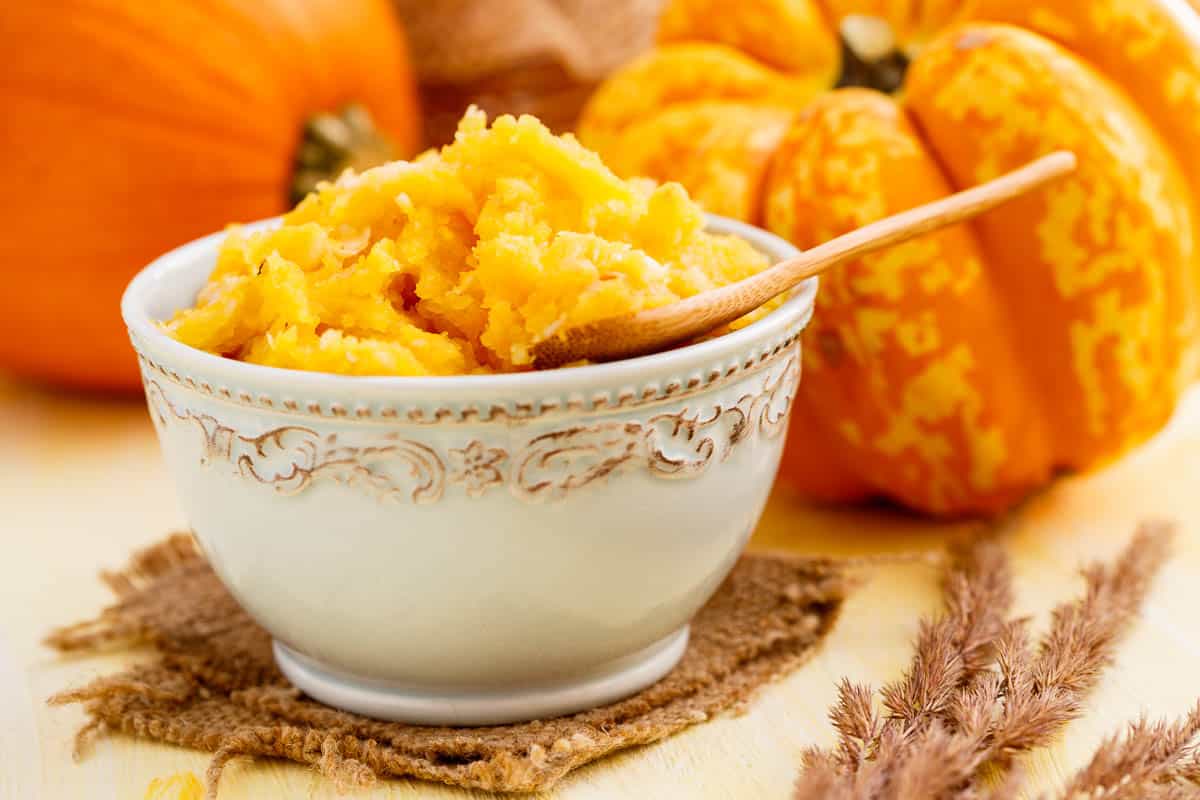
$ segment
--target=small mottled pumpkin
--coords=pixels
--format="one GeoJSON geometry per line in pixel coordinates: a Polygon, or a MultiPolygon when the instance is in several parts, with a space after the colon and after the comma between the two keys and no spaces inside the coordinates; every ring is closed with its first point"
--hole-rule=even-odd
{"type": "Polygon", "coordinates": [[[1081,157],[1078,174],[976,221],[852,263],[823,278],[815,319],[805,335],[804,370],[782,476],[813,498],[844,501],[883,496],[920,511],[946,515],[998,512],[1060,472],[1106,462],[1158,430],[1170,416],[1182,386],[1195,375],[1200,282],[1200,18],[1180,0],[754,0],[731,5],[708,0],[673,0],[663,14],[658,48],[609,80],[586,108],[578,133],[620,172],[681,181],[709,209],[763,225],[805,249],[884,216],[988,179],[1057,148],[1071,149],[1081,157]]]}
{"type": "Polygon", "coordinates": [[[76,387],[127,391],[139,385],[136,365],[117,306],[123,287],[138,269],[166,249],[230,223],[277,215],[320,178],[335,175],[344,166],[370,164],[416,152],[420,123],[405,45],[388,0],[178,0],[166,3],[137,0],[8,2],[0,16],[0,46],[5,62],[0,88],[0,162],[7,186],[0,196],[4,235],[0,237],[0,369],[76,387]]]}

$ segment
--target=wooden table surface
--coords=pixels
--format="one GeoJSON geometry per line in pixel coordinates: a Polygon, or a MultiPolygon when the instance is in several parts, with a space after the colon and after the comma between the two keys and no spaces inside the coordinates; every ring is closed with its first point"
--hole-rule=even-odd
{"type": "MultiPolygon", "coordinates": [[[[0,662],[0,799],[143,798],[150,780],[188,769],[202,775],[208,755],[122,737],[102,738],[80,764],[70,760],[72,735],[84,717],[78,708],[47,708],[46,696],[114,670],[136,654],[61,659],[38,643],[49,627],[91,616],[110,598],[95,576],[99,567],[119,565],[130,551],[183,524],[141,403],[76,400],[0,380],[0,662]]],[[[1142,449],[1098,474],[1061,481],[1004,523],[1017,569],[1019,605],[1044,623],[1047,609],[1077,592],[1074,570],[1085,559],[1115,554],[1139,520],[1150,516],[1177,520],[1182,528],[1176,554],[1149,600],[1143,622],[1123,645],[1086,718],[1074,723],[1054,750],[1034,758],[1029,767],[1034,787],[1051,789],[1088,756],[1101,737],[1144,710],[1155,715],[1181,714],[1200,694],[1200,393],[1199,387],[1188,396],[1169,429],[1142,449]]],[[[566,779],[552,796],[566,798],[786,798],[803,746],[832,741],[826,713],[840,675],[876,684],[895,678],[907,662],[918,615],[937,606],[936,575],[927,565],[883,569],[850,600],[842,620],[819,656],[801,671],[763,691],[744,716],[716,719],[659,744],[605,760],[566,779]]],[[[829,554],[897,553],[934,547],[955,528],[881,511],[814,510],[779,492],[757,534],[753,546],[829,554]]],[[[334,787],[308,768],[277,762],[237,762],[227,770],[221,800],[245,798],[335,798],[334,787]]],[[[355,798],[477,798],[485,796],[420,782],[390,781],[355,798]]]]}

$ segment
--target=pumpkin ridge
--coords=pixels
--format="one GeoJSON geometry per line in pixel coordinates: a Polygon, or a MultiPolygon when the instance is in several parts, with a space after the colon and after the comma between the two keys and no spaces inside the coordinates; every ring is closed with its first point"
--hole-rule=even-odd
{"type": "Polygon", "coordinates": [[[216,87],[228,88],[231,101],[236,105],[259,100],[256,94],[246,82],[234,79],[228,70],[223,70],[220,63],[209,60],[207,50],[192,47],[189,37],[170,38],[154,35],[165,33],[164,27],[152,27],[136,16],[119,16],[103,6],[93,5],[84,7],[93,14],[90,20],[76,20],[79,27],[86,30],[86,36],[101,41],[113,52],[119,52],[137,59],[130,65],[148,74],[163,74],[162,64],[169,63],[176,70],[171,79],[192,79],[207,90],[216,87]],[[132,27],[141,38],[127,37],[133,21],[143,23],[132,27]],[[93,25],[98,24],[105,26],[100,30],[94,30],[93,25]],[[126,34],[124,42],[115,38],[126,34]],[[187,49],[180,49],[181,44],[188,45],[187,49]]]}
{"type": "MultiPolygon", "coordinates": [[[[241,140],[249,148],[266,148],[274,144],[270,139],[257,137],[258,128],[234,127],[218,124],[206,125],[204,119],[219,114],[225,115],[242,110],[248,98],[230,97],[228,102],[215,103],[208,107],[197,107],[197,95],[206,97],[209,85],[220,82],[209,72],[203,80],[191,81],[185,86],[177,84],[173,89],[187,93],[190,102],[158,105],[152,102],[152,95],[143,89],[133,93],[116,90],[116,84],[102,83],[99,93],[97,76],[92,71],[68,78],[55,74],[38,75],[35,81],[26,82],[18,79],[0,79],[0,89],[6,97],[23,96],[34,102],[52,106],[67,102],[88,113],[89,120],[131,118],[141,121],[148,115],[155,116],[177,136],[197,132],[231,141],[241,140]]],[[[122,65],[141,71],[159,67],[151,59],[122,65]]],[[[32,35],[29,28],[19,28],[22,19],[17,17],[10,32],[15,36],[32,35]]],[[[47,51],[42,57],[58,59],[57,55],[47,51]]],[[[40,64],[34,61],[30,68],[37,72],[40,64]]],[[[33,21],[30,14],[24,21],[33,21]]]]}
{"type": "MultiPolygon", "coordinates": [[[[1054,415],[1053,399],[1036,391],[1038,380],[1027,359],[1015,342],[1009,342],[1005,348],[1009,356],[1006,368],[1016,376],[1014,380],[1018,388],[1018,395],[1023,403],[1034,408],[1033,413],[1024,413],[1021,423],[1025,428],[1026,447],[1047,460],[1040,481],[1068,465],[1056,463],[1055,457],[1042,455],[1060,452],[1053,428],[1048,421],[1054,415]]],[[[983,243],[975,220],[963,224],[976,244],[983,263],[981,279],[987,286],[988,293],[993,299],[992,310],[1007,331],[1018,324],[1021,316],[1017,310],[1017,301],[999,288],[992,276],[994,267],[983,243]]],[[[901,102],[902,110],[922,145],[924,151],[953,193],[970,187],[958,181],[943,155],[935,145],[921,118],[901,102]]],[[[1008,502],[998,501],[1002,506],[1021,498],[1040,480],[1032,479],[1028,488],[1014,487],[1008,502]]],[[[1018,454],[1028,459],[1030,453],[1018,454]]]]}
{"type": "Polygon", "coordinates": [[[667,2],[660,13],[657,41],[663,43],[684,39],[721,42],[740,50],[769,68],[784,73],[813,75],[828,72],[826,84],[835,77],[837,53],[836,38],[827,27],[824,12],[817,0],[739,0],[739,14],[731,15],[723,13],[727,7],[725,0],[688,0],[688,2],[667,2]]]}
{"type": "Polygon", "coordinates": [[[823,22],[824,29],[832,35],[836,35],[838,28],[837,20],[829,5],[829,0],[811,0],[813,6],[823,22]]]}
{"type": "Polygon", "coordinates": [[[154,111],[156,115],[159,110],[144,106],[122,106],[115,98],[99,100],[85,96],[78,92],[55,89],[54,100],[48,100],[23,86],[15,86],[0,82],[0,93],[9,98],[20,98],[30,103],[40,104],[69,105],[72,109],[87,113],[91,123],[121,123],[136,115],[139,127],[157,131],[177,137],[220,139],[220,147],[236,146],[245,150],[247,154],[255,154],[266,148],[277,146],[279,142],[264,138],[245,136],[253,131],[242,128],[234,128],[217,124],[208,125],[174,116],[160,116],[155,119],[145,116],[147,112],[154,111]]]}
{"type": "Polygon", "coordinates": [[[910,96],[917,116],[936,132],[934,147],[946,155],[951,174],[974,182],[1007,169],[1032,154],[1067,145],[1081,154],[1080,172],[1034,197],[1024,198],[976,222],[994,254],[1006,256],[994,271],[1001,280],[1001,294],[1043,308],[1058,308],[1073,324],[1057,341],[1036,335],[1028,322],[1013,329],[1020,354],[1034,368],[1038,389],[1068,406],[1049,409],[1058,460],[1074,468],[1089,463],[1160,425],[1172,400],[1155,399],[1148,377],[1137,378],[1147,358],[1157,371],[1179,359],[1171,320],[1195,318],[1195,287],[1184,281],[1172,291],[1164,283],[1175,269],[1139,266],[1149,264],[1181,266],[1189,263],[1178,241],[1180,191],[1178,185],[1154,197],[1154,175],[1171,173],[1170,153],[1122,92],[1075,55],[1035,33],[1009,25],[976,23],[949,31],[931,47],[926,59],[914,69],[910,96]],[[1142,330],[1148,354],[1120,362],[1126,326],[1142,330]],[[1038,115],[1033,92],[1056,96],[1054,123],[1038,115]],[[1047,269],[1051,281],[1041,288],[1027,280],[1015,283],[1015,274],[1032,276],[1031,263],[1047,269]],[[959,130],[973,130],[973,141],[952,140],[944,133],[951,118],[959,130]],[[1072,257],[1047,255],[1051,242],[1072,247],[1072,257]],[[995,75],[970,73],[975,66],[1008,70],[1003,81],[995,75]],[[992,87],[986,99],[973,88],[982,79],[992,87]],[[1021,274],[1012,254],[1022,246],[1021,274]],[[1102,115],[1088,107],[1085,96],[1104,110],[1102,115]],[[1118,226],[1137,225],[1137,235],[1118,226]],[[1165,211],[1171,220],[1156,218],[1165,211]]]}
{"type": "MultiPolygon", "coordinates": [[[[841,444],[836,453],[856,477],[863,495],[897,497],[907,504],[950,514],[969,502],[975,511],[992,511],[1046,478],[1017,453],[1049,449],[1029,411],[1014,403],[997,403],[996,397],[1020,397],[1029,391],[1015,369],[1016,353],[1001,339],[979,339],[978,325],[1004,325],[984,265],[986,256],[969,226],[960,226],[835,269],[825,276],[811,328],[805,335],[805,381],[796,405],[813,421],[799,441],[807,453],[810,436],[831,436],[841,444]]],[[[842,89],[823,96],[803,111],[772,160],[768,186],[767,226],[800,246],[809,247],[858,226],[950,193],[950,183],[911,123],[913,118],[894,99],[867,89],[842,89]]],[[[804,457],[788,457],[789,471],[807,476],[806,489],[820,478],[819,494],[849,493],[845,480],[826,486],[826,477],[803,465],[804,457]]]]}
{"type": "Polygon", "coordinates": [[[273,102],[283,108],[293,104],[295,99],[290,93],[290,62],[275,36],[264,35],[263,20],[248,12],[270,6],[266,2],[246,3],[224,0],[195,0],[197,7],[207,7],[212,18],[228,19],[228,24],[223,26],[235,51],[242,54],[254,53],[255,59],[242,62],[257,67],[256,81],[259,87],[269,86],[270,91],[261,94],[269,94],[273,102]]]}
{"type": "MultiPolygon", "coordinates": [[[[1008,24],[1035,32],[1073,55],[1119,89],[1124,98],[1147,118],[1152,129],[1158,133],[1190,185],[1195,229],[1200,232],[1200,152],[1194,144],[1200,140],[1200,15],[1185,7],[1177,0],[1149,0],[1135,5],[1139,13],[1129,13],[1135,6],[1124,0],[1040,0],[1032,6],[1012,4],[1006,0],[973,0],[971,18],[1008,24]],[[1119,47],[1096,47],[1097,42],[1116,37],[1119,47]],[[1171,83],[1179,87],[1179,97],[1171,98],[1171,83]],[[1049,9],[1049,15],[1038,16],[1041,9],[1049,9]],[[1067,23],[1055,25],[1051,19],[1067,23]]],[[[1200,345],[1188,357],[1193,366],[1186,371],[1194,376],[1200,368],[1200,345]]],[[[1200,285],[1200,254],[1195,265],[1197,281],[1200,285]]]]}

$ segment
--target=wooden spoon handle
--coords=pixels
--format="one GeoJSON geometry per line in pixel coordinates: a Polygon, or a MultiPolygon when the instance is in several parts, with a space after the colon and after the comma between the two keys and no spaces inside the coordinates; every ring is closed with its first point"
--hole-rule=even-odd
{"type": "MultiPolygon", "coordinates": [[[[919,207],[890,216],[819,245],[744,280],[685,299],[677,303],[637,314],[638,324],[659,329],[659,336],[667,334],[657,323],[676,320],[703,331],[709,331],[735,320],[809,278],[848,261],[970,219],[1072,172],[1076,166],[1075,154],[1063,151],[1048,155],[1001,177],[919,207]]],[[[682,338],[689,336],[681,330],[682,338]]]]}
{"type": "Polygon", "coordinates": [[[809,278],[839,264],[967,220],[1071,173],[1078,165],[1074,153],[1062,151],[1041,158],[1006,175],[942,199],[874,222],[809,250],[746,279],[658,308],[603,320],[568,330],[533,346],[536,367],[549,368],[582,359],[601,361],[630,357],[658,351],[709,332],[739,318],[809,278]]]}
{"type": "Polygon", "coordinates": [[[1078,164],[1073,152],[1059,151],[1038,159],[998,178],[927,204],[882,219],[810,249],[750,278],[723,288],[731,290],[741,286],[746,293],[745,302],[755,308],[795,286],[801,281],[821,273],[836,265],[970,219],[1073,172],[1078,164]]]}

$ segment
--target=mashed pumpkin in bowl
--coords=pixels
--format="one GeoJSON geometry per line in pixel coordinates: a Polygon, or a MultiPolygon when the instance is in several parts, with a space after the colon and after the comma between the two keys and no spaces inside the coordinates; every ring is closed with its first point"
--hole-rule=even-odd
{"type": "MultiPolygon", "coordinates": [[[[571,136],[556,136],[533,117],[499,117],[489,128],[485,114],[472,108],[462,120],[453,143],[408,162],[394,162],[320,186],[272,229],[248,234],[234,227],[221,247],[213,273],[192,308],[179,311],[164,327],[179,341],[202,350],[261,365],[343,374],[410,376],[522,371],[532,368],[531,346],[565,328],[663,305],[745,278],[769,266],[767,257],[738,237],[705,233],[705,216],[680,185],[621,180],[571,136]]],[[[771,309],[769,305],[732,325],[738,328],[771,309]]]]}

